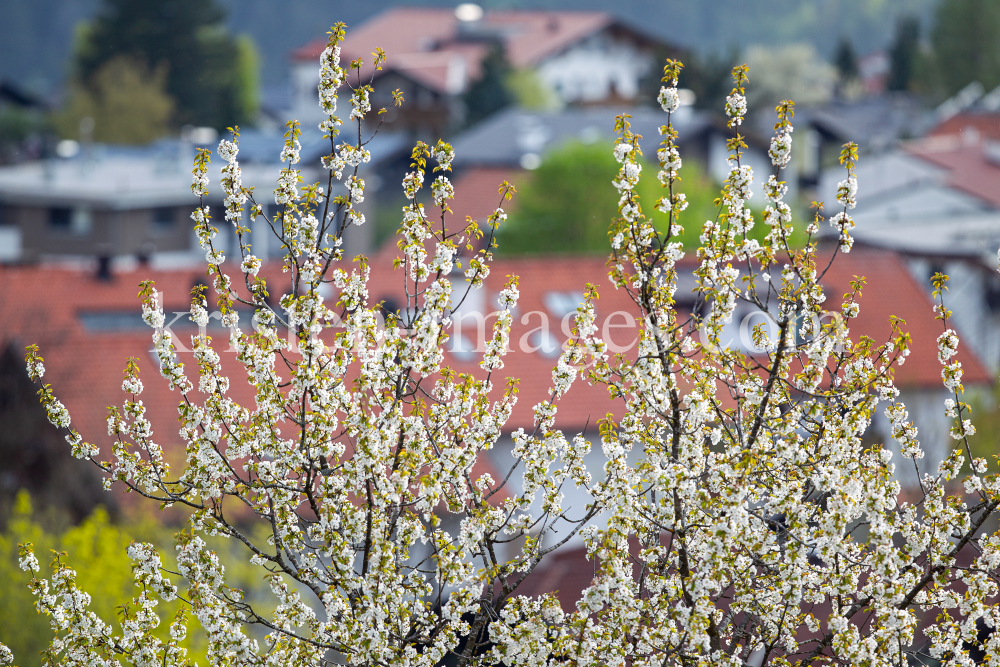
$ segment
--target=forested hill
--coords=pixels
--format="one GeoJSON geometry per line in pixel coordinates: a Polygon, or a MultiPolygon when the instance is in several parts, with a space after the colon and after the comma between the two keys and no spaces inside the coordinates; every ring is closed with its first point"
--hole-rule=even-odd
{"type": "MultiPolygon", "coordinates": [[[[809,42],[829,57],[841,36],[849,36],[859,54],[888,45],[897,17],[907,14],[919,16],[926,27],[936,0],[618,0],[612,3],[607,0],[480,0],[486,9],[611,9],[623,19],[677,43],[704,51],[721,51],[754,43],[809,42]]],[[[57,91],[67,72],[75,25],[95,12],[98,0],[0,0],[0,77],[47,95],[57,91]]],[[[222,0],[230,12],[228,23],[232,31],[251,35],[260,51],[264,86],[282,83],[286,75],[287,52],[323,32],[333,22],[341,20],[353,26],[381,10],[397,4],[454,5],[458,0],[421,0],[402,3],[392,0],[222,0]]]]}

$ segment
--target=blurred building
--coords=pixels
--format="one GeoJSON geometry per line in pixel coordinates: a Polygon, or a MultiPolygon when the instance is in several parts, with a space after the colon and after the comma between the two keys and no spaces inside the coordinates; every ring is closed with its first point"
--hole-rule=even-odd
{"type": "MultiPolygon", "coordinates": [[[[994,375],[1000,371],[1000,276],[997,272],[997,250],[1000,246],[1000,144],[984,140],[977,132],[961,131],[956,134],[940,134],[936,129],[928,138],[904,143],[897,149],[863,158],[857,167],[858,189],[856,209],[850,212],[857,225],[854,233],[859,242],[900,252],[914,277],[930,293],[930,276],[939,271],[951,276],[946,302],[953,313],[953,322],[966,345],[971,347],[994,375]]],[[[830,167],[823,175],[816,196],[827,204],[827,216],[838,211],[835,197],[838,183],[846,177],[842,167],[830,167]]]]}
{"type": "MultiPolygon", "coordinates": [[[[363,58],[362,81],[374,76],[373,108],[390,108],[385,120],[394,127],[436,137],[463,124],[464,111],[461,96],[483,74],[483,64],[492,49],[500,47],[513,70],[530,70],[565,104],[617,103],[634,101],[640,93],[640,80],[654,68],[654,54],[667,48],[656,38],[630,27],[603,12],[520,10],[484,12],[475,5],[462,5],[457,9],[429,7],[399,7],[387,10],[355,28],[349,29],[341,50],[341,65],[346,68],[352,59],[363,58]],[[372,53],[381,46],[388,56],[380,71],[372,70],[372,53]],[[400,109],[392,108],[391,91],[401,89],[407,103],[400,109]]],[[[318,105],[319,57],[326,45],[326,38],[319,38],[292,53],[292,115],[306,125],[323,120],[318,105]]]]}
{"type": "MultiPolygon", "coordinates": [[[[185,456],[176,426],[177,397],[160,377],[150,347],[151,330],[142,320],[137,288],[141,280],[153,280],[162,294],[167,325],[177,337],[179,359],[196,370],[189,340],[198,330],[189,318],[190,288],[205,281],[203,265],[169,270],[135,267],[101,280],[89,271],[41,266],[0,266],[0,399],[5,386],[24,387],[23,345],[36,342],[46,360],[46,380],[71,412],[74,426],[84,437],[110,455],[106,424],[107,406],[124,402],[120,376],[128,357],[135,357],[145,384],[144,399],[156,439],[173,465],[185,456]]],[[[586,283],[593,283],[601,294],[596,304],[598,335],[627,357],[636,353],[635,306],[625,290],[616,290],[610,282],[604,257],[541,257],[495,260],[483,288],[471,291],[454,318],[461,323],[446,345],[444,363],[458,372],[478,374],[498,297],[509,275],[519,275],[520,295],[510,334],[511,353],[505,359],[504,368],[493,372],[494,393],[502,393],[506,378],[520,378],[520,397],[497,445],[483,457],[483,466],[496,472],[493,479],[503,479],[516,461],[510,434],[518,428],[534,429],[534,405],[550,398],[552,372],[569,334],[569,316],[582,300],[586,283]]],[[[919,462],[921,471],[931,471],[949,450],[948,422],[940,406],[947,393],[941,382],[936,343],[940,329],[929,300],[896,252],[860,247],[836,260],[821,284],[831,303],[837,304],[855,275],[868,276],[859,317],[849,323],[853,340],[865,334],[882,343],[890,336],[892,314],[903,318],[913,338],[912,355],[896,370],[896,382],[919,430],[926,457],[919,462]]],[[[625,402],[580,379],[559,406],[557,425],[569,434],[581,433],[596,439],[596,422],[609,413],[620,419],[625,413],[625,402]]],[[[367,301],[394,312],[406,306],[401,270],[392,268],[397,249],[389,245],[372,259],[367,301]]],[[[208,325],[227,373],[235,380],[226,396],[253,411],[255,389],[240,379],[240,367],[216,312],[208,325]]],[[[966,389],[989,386],[990,376],[973,351],[963,344],[956,359],[964,365],[966,389]]],[[[677,308],[683,311],[692,308],[695,259],[681,261],[677,308]]],[[[275,303],[288,288],[287,276],[276,261],[261,268],[275,303]]],[[[5,413],[6,431],[33,427],[38,415],[27,410],[5,413]]],[[[603,474],[603,453],[596,446],[586,461],[597,479],[603,474]]],[[[889,426],[879,410],[870,437],[889,440],[889,426]]],[[[67,446],[57,439],[54,448],[39,440],[42,451],[70,457],[67,446]]],[[[906,487],[917,484],[911,469],[898,466],[900,480],[906,487]]],[[[568,494],[564,505],[578,507],[587,499],[577,489],[568,494]]],[[[468,285],[459,269],[451,277],[460,295],[468,285]]],[[[241,327],[250,327],[250,310],[240,310],[241,327]]],[[[0,460],[0,485],[5,472],[13,460],[0,460]]],[[[234,289],[246,296],[242,281],[234,280],[234,289]]],[[[515,487],[522,481],[517,473],[510,478],[515,487]]],[[[331,301],[337,296],[331,288],[324,296],[331,301]]],[[[205,398],[194,390],[192,400],[205,398]]]]}
{"type": "Polygon", "coordinates": [[[854,100],[836,99],[826,104],[798,110],[794,123],[796,127],[792,166],[804,188],[813,190],[818,184],[823,170],[837,165],[843,144],[854,141],[862,155],[878,154],[896,147],[900,142],[924,135],[936,122],[933,113],[926,109],[920,97],[904,92],[884,92],[854,100]]]}
{"type": "Polygon", "coordinates": [[[937,123],[929,132],[929,136],[961,136],[965,142],[974,143],[981,139],[988,141],[1000,141],[1000,86],[985,95],[981,84],[974,81],[953,97],[940,105],[936,111],[937,123]]]}
{"type": "MultiPolygon", "coordinates": [[[[2,224],[0,257],[8,261],[35,261],[54,256],[148,256],[154,253],[172,253],[191,250],[191,225],[185,223],[197,201],[190,192],[190,174],[193,149],[185,156],[147,151],[107,151],[102,147],[95,147],[68,160],[54,157],[0,169],[0,220],[2,224]]],[[[209,202],[217,208],[221,203],[220,192],[214,192],[209,202]]]]}
{"type": "MultiPolygon", "coordinates": [[[[630,107],[569,107],[556,111],[539,112],[512,107],[501,111],[455,137],[453,144],[455,149],[456,203],[452,206],[479,221],[496,207],[496,186],[504,180],[521,183],[525,174],[541,165],[547,152],[573,141],[588,144],[598,142],[610,143],[615,139],[614,130],[615,116],[627,110],[632,131],[642,137],[641,146],[644,155],[654,163],[661,140],[659,129],[666,121],[666,114],[657,107],[630,107]]],[[[683,159],[696,161],[717,183],[725,182],[730,172],[729,153],[725,143],[733,133],[718,115],[684,104],[672,117],[672,123],[678,134],[677,142],[683,159]]],[[[770,138],[751,131],[743,131],[748,148],[743,151],[742,163],[752,166],[756,174],[766,174],[773,170],[767,151],[770,138]]],[[[789,179],[789,196],[794,197],[799,189],[795,179],[789,179]]],[[[763,201],[763,194],[756,194],[753,203],[763,201]]]]}
{"type": "MultiPolygon", "coordinates": [[[[164,140],[147,147],[135,148],[98,145],[67,147],[63,155],[0,168],[0,262],[64,261],[69,259],[104,258],[103,272],[123,259],[167,267],[201,261],[203,255],[194,236],[191,214],[198,201],[190,189],[195,143],[182,140],[164,140]]],[[[284,139],[280,132],[245,131],[241,134],[239,160],[244,184],[254,187],[255,197],[270,218],[277,212],[272,193],[282,164],[279,158],[284,139]]],[[[223,194],[219,185],[221,162],[217,157],[209,168],[210,184],[206,203],[211,207],[213,223],[220,231],[216,244],[230,254],[237,251],[235,233],[224,217],[223,194]]],[[[306,182],[317,181],[320,156],[330,153],[330,143],[316,129],[303,131],[300,165],[306,182]]],[[[247,207],[243,224],[251,229],[253,252],[265,259],[278,253],[280,244],[263,220],[250,221],[247,207]]],[[[376,160],[363,166],[362,173],[375,173],[382,159],[392,159],[404,150],[402,137],[381,134],[368,144],[376,160]]],[[[352,237],[346,251],[351,255],[371,251],[371,232],[363,226],[352,237]]],[[[377,190],[378,178],[370,178],[369,191],[377,190]]]]}

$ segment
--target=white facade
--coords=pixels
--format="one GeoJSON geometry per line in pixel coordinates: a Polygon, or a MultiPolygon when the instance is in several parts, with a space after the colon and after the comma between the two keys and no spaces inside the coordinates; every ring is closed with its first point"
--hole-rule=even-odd
{"type": "MultiPolygon", "coordinates": [[[[653,53],[625,35],[616,35],[613,29],[603,29],[556,53],[528,66],[535,71],[542,82],[553,91],[562,103],[590,103],[633,99],[638,95],[641,81],[653,65],[653,53]]],[[[298,119],[303,125],[320,123],[324,118],[318,106],[319,63],[311,59],[294,61],[291,66],[292,102],[288,117],[298,119]]],[[[438,92],[447,97],[455,97],[464,93],[472,82],[468,74],[469,67],[464,55],[455,52],[450,56],[445,52],[430,51],[397,55],[411,66],[445,66],[444,88],[438,92]]],[[[406,104],[419,106],[419,100],[407,97],[406,104]]],[[[341,103],[346,103],[346,95],[342,95],[341,103]]]]}
{"type": "MultiPolygon", "coordinates": [[[[287,120],[296,119],[304,126],[316,126],[324,120],[325,116],[319,106],[318,86],[320,78],[318,61],[296,61],[291,65],[292,105],[287,120]]],[[[350,102],[346,95],[341,95],[346,99],[338,100],[349,106],[350,102]]]]}
{"type": "Polygon", "coordinates": [[[549,85],[564,103],[587,103],[619,98],[632,99],[638,95],[640,82],[652,65],[652,57],[649,52],[638,47],[634,41],[615,36],[606,30],[589,37],[571,48],[540,63],[536,69],[540,78],[549,85]]]}
{"type": "MultiPolygon", "coordinates": [[[[946,306],[953,312],[950,321],[960,336],[962,344],[968,346],[994,376],[1000,371],[1000,283],[996,271],[975,258],[935,261],[932,257],[910,257],[907,263],[911,273],[918,282],[928,288],[931,276],[936,272],[941,272],[949,276],[946,306]]],[[[997,219],[997,230],[1000,231],[1000,219],[997,219]]]]}

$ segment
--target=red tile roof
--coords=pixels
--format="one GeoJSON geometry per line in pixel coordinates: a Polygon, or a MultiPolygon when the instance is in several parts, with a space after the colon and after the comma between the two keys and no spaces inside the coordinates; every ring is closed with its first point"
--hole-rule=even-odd
{"type": "MultiPolygon", "coordinates": [[[[896,382],[901,387],[916,389],[937,389],[942,387],[936,340],[943,330],[940,322],[935,320],[930,299],[912,277],[902,259],[896,253],[858,246],[849,254],[839,256],[825,277],[823,283],[829,310],[837,309],[855,276],[865,276],[868,280],[861,299],[860,315],[849,326],[854,341],[864,333],[880,343],[887,340],[891,330],[890,315],[902,316],[913,339],[912,352],[905,364],[896,371],[896,382]]],[[[487,284],[489,304],[502,286],[506,275],[515,274],[520,277],[520,299],[510,339],[513,345],[539,324],[536,316],[523,325],[520,317],[531,311],[547,312],[546,295],[551,292],[580,292],[588,281],[598,286],[597,321],[601,328],[610,314],[619,311],[635,313],[635,307],[624,292],[611,287],[604,259],[591,257],[537,257],[522,259],[501,259],[493,263],[487,284]]],[[[507,356],[502,376],[520,378],[521,395],[510,422],[511,428],[531,426],[531,407],[547,398],[554,361],[538,354],[517,352],[507,356]]],[[[587,423],[592,425],[609,412],[620,418],[623,413],[623,401],[609,399],[606,390],[578,381],[560,403],[557,423],[568,429],[582,428],[587,423]]],[[[960,346],[958,358],[965,370],[964,383],[971,385],[992,383],[992,377],[967,346],[960,346]]],[[[627,346],[634,338],[628,330],[609,328],[614,344],[627,346]]],[[[459,370],[474,370],[474,363],[453,361],[459,370]]],[[[552,332],[561,344],[566,338],[554,325],[552,332]]],[[[620,319],[609,323],[613,325],[625,321],[620,319]]]]}
{"type": "MultiPolygon", "coordinates": [[[[348,26],[346,38],[342,45],[342,63],[347,64],[350,60],[360,57],[370,60],[376,47],[382,47],[389,56],[405,53],[428,51],[433,44],[454,35],[458,22],[452,9],[437,8],[398,7],[383,12],[356,27],[348,26]]],[[[292,60],[317,61],[327,43],[327,38],[317,38],[292,52],[292,60]]]]}
{"type": "MultiPolygon", "coordinates": [[[[462,62],[462,85],[480,76],[482,60],[489,48],[488,42],[463,40],[462,30],[481,31],[487,35],[501,35],[508,61],[516,68],[533,66],[597,32],[614,24],[612,17],[604,12],[520,10],[487,12],[482,20],[473,24],[462,24],[451,9],[423,7],[398,7],[387,10],[355,28],[349,28],[342,49],[342,64],[361,57],[370,64],[376,47],[382,47],[388,56],[383,70],[399,70],[433,89],[450,93],[458,92],[449,85],[449,69],[456,58],[462,62]]],[[[326,45],[326,39],[317,39],[292,52],[292,59],[298,61],[317,61],[326,45]]]]}
{"type": "Polygon", "coordinates": [[[959,113],[936,126],[929,132],[927,136],[954,136],[973,131],[980,137],[989,140],[996,141],[1000,140],[1000,113],[959,113]]]}
{"type": "MultiPolygon", "coordinates": [[[[154,438],[172,452],[174,462],[179,458],[176,407],[181,397],[165,387],[150,356],[150,330],[138,323],[137,283],[151,278],[165,295],[165,311],[187,311],[190,288],[203,274],[197,271],[139,271],[117,275],[112,282],[102,282],[81,271],[34,267],[0,268],[0,345],[38,343],[49,368],[45,378],[70,410],[77,428],[89,442],[106,445],[106,406],[121,404],[125,398],[120,392],[121,374],[128,356],[137,357],[146,390],[142,396],[154,428],[154,438]],[[133,314],[138,325],[99,330],[82,323],[80,313],[133,314]]],[[[839,257],[824,280],[830,309],[837,308],[850,280],[858,274],[869,279],[861,300],[861,314],[850,326],[852,339],[864,333],[881,342],[889,336],[889,315],[902,316],[913,339],[912,354],[896,375],[900,387],[936,389],[941,387],[940,366],[936,358],[936,340],[942,325],[933,318],[930,301],[897,254],[858,246],[852,253],[839,257]]],[[[582,291],[587,281],[597,285],[600,295],[597,305],[599,336],[609,315],[616,311],[636,312],[625,294],[610,287],[604,260],[590,257],[533,258],[495,260],[485,288],[485,309],[494,310],[493,300],[509,274],[519,275],[521,296],[514,319],[510,344],[518,350],[521,339],[540,324],[540,315],[525,316],[534,310],[548,315],[557,344],[564,341],[558,312],[551,312],[553,292],[569,297],[582,291]]],[[[520,378],[520,396],[507,428],[532,427],[532,406],[548,398],[554,359],[541,354],[516,351],[506,356],[504,369],[494,374],[494,386],[500,391],[506,377],[520,378]]],[[[605,389],[578,381],[560,402],[557,424],[568,430],[581,429],[610,413],[621,417],[623,401],[610,399],[605,389]]],[[[398,293],[399,275],[385,262],[375,261],[369,288],[372,303],[398,293]]],[[[253,406],[253,396],[230,353],[222,353],[223,369],[234,373],[230,395],[238,402],[253,406]]],[[[966,346],[961,346],[957,359],[964,365],[966,385],[989,383],[992,378],[966,346]]],[[[445,361],[456,370],[481,374],[477,360],[462,360],[448,352],[445,361]]],[[[611,341],[625,347],[634,337],[628,329],[611,329],[611,341]]],[[[283,284],[275,266],[268,269],[271,285],[283,284]]],[[[182,317],[174,328],[184,342],[193,329],[179,329],[182,317]]],[[[224,350],[225,331],[214,335],[224,350]]],[[[190,353],[181,353],[182,360],[189,361],[190,353]]]]}
{"type": "Polygon", "coordinates": [[[525,185],[527,171],[508,168],[474,167],[463,171],[454,179],[455,197],[451,205],[456,220],[464,221],[467,216],[479,222],[484,226],[487,218],[499,205],[508,213],[516,209],[518,199],[516,192],[511,199],[502,202],[498,189],[505,180],[516,187],[525,185]]]}
{"type": "MultiPolygon", "coordinates": [[[[126,396],[120,392],[122,372],[128,357],[137,357],[145,390],[142,396],[154,427],[154,439],[164,445],[178,442],[176,407],[182,397],[166,388],[150,353],[152,331],[136,319],[137,326],[117,326],[105,331],[88,328],[80,319],[80,314],[131,315],[138,318],[141,311],[137,294],[139,280],[154,279],[158,290],[165,294],[164,311],[188,311],[190,290],[197,280],[205,281],[204,272],[195,270],[161,272],[147,271],[119,274],[111,282],[98,280],[89,272],[49,268],[19,267],[0,269],[0,345],[38,343],[48,371],[43,379],[52,386],[71,413],[75,426],[88,441],[101,445],[107,441],[105,420],[108,406],[121,405],[126,396]]],[[[189,344],[189,334],[197,330],[182,316],[173,326],[183,343],[189,344]]],[[[245,383],[233,382],[234,399],[252,404],[253,396],[245,383]]],[[[233,369],[236,364],[234,356],[222,354],[224,364],[233,369]]],[[[226,338],[223,331],[211,333],[216,341],[226,338]]]]}
{"type": "MultiPolygon", "coordinates": [[[[73,425],[87,441],[100,446],[104,457],[111,456],[106,429],[107,407],[120,405],[128,398],[121,391],[122,372],[129,357],[137,358],[144,389],[141,397],[153,428],[153,440],[162,446],[168,462],[175,467],[182,464],[184,455],[177,427],[180,394],[169,390],[150,352],[152,330],[141,322],[137,283],[151,278],[163,295],[166,320],[181,343],[190,347],[190,336],[197,331],[186,315],[175,317],[175,313],[189,310],[191,288],[198,282],[206,282],[204,273],[196,270],[176,271],[139,271],[117,274],[112,281],[97,280],[89,271],[31,267],[0,267],[0,349],[14,344],[20,354],[27,343],[38,344],[47,369],[44,378],[71,413],[73,425]],[[86,316],[134,316],[123,325],[120,320],[104,331],[83,324],[86,316]]],[[[232,382],[228,395],[242,406],[254,406],[254,389],[245,381],[233,352],[226,352],[228,331],[208,329],[222,358],[223,371],[230,374],[232,382]]],[[[280,267],[272,265],[262,272],[272,286],[282,285],[280,267]]],[[[471,472],[474,480],[487,471],[498,478],[485,457],[479,459],[471,472]]],[[[191,352],[178,353],[190,378],[196,369],[191,352]]],[[[508,493],[502,490],[493,500],[503,501],[508,493]]]]}
{"type": "MultiPolygon", "coordinates": [[[[877,343],[885,343],[891,331],[890,316],[894,315],[906,320],[904,328],[912,337],[911,354],[903,366],[896,369],[896,385],[903,388],[932,389],[941,387],[941,367],[937,359],[937,338],[943,331],[943,324],[934,318],[933,303],[925,290],[915,280],[901,257],[893,252],[858,245],[848,254],[839,254],[822,283],[827,297],[827,310],[838,310],[854,276],[863,276],[868,280],[860,301],[860,314],[849,326],[851,338],[856,341],[863,334],[875,339],[877,343]]],[[[968,346],[960,344],[957,360],[963,364],[965,385],[990,384],[994,379],[968,346]]],[[[832,248],[827,247],[820,250],[821,257],[828,257],[832,248]]]]}
{"type": "Polygon", "coordinates": [[[1000,166],[987,156],[987,145],[974,136],[940,135],[911,143],[906,147],[909,152],[934,164],[949,170],[946,181],[949,186],[977,197],[992,207],[1000,207],[1000,166]]]}
{"type": "Polygon", "coordinates": [[[430,89],[450,93],[457,93],[463,90],[468,78],[468,67],[475,66],[475,74],[471,79],[479,76],[479,63],[485,53],[485,48],[478,48],[483,53],[466,54],[451,50],[420,53],[411,53],[399,54],[393,58],[391,65],[384,66],[385,70],[395,70],[430,89]]]}
{"type": "Polygon", "coordinates": [[[532,66],[551,56],[555,55],[587,37],[613,24],[613,19],[609,14],[602,12],[568,11],[498,11],[487,13],[483,20],[485,26],[502,30],[505,35],[505,44],[508,61],[516,68],[532,66]]]}

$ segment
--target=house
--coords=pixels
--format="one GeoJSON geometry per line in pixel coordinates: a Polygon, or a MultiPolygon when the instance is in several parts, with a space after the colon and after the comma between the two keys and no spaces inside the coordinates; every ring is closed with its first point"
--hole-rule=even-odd
{"type": "MultiPolygon", "coordinates": [[[[389,9],[357,27],[349,29],[341,51],[342,67],[359,57],[365,60],[360,79],[367,81],[373,74],[376,93],[372,108],[390,108],[385,120],[388,125],[435,139],[463,124],[462,94],[481,76],[484,58],[497,46],[501,47],[509,64],[516,70],[530,70],[566,104],[622,103],[637,99],[641,79],[651,71],[655,53],[665,48],[658,40],[602,12],[580,11],[506,10],[483,12],[473,5],[461,5],[461,11],[432,7],[398,7],[389,9]],[[388,57],[380,72],[372,71],[372,53],[381,46],[388,57]],[[396,89],[402,90],[406,102],[400,110],[392,108],[390,93],[396,89]]],[[[318,105],[319,57],[326,45],[326,38],[319,38],[292,52],[292,116],[309,125],[323,120],[318,105]]]]}
{"type": "MultiPolygon", "coordinates": [[[[152,279],[163,294],[167,324],[180,340],[179,358],[193,368],[193,356],[183,345],[196,330],[188,318],[190,289],[205,280],[203,267],[163,269],[134,266],[103,278],[81,269],[38,265],[0,266],[0,350],[19,356],[26,343],[38,343],[47,363],[46,379],[73,415],[74,425],[88,441],[106,449],[106,406],[122,403],[121,372],[127,358],[136,357],[146,388],[143,396],[157,441],[163,446],[168,460],[177,463],[184,453],[175,427],[177,396],[160,380],[150,348],[150,329],[143,322],[136,292],[139,281],[152,279]]],[[[549,398],[552,371],[569,332],[570,316],[582,299],[585,284],[594,283],[601,294],[596,304],[598,333],[617,353],[632,354],[635,348],[634,305],[625,293],[611,286],[603,257],[537,257],[496,260],[484,287],[471,293],[454,317],[458,325],[445,349],[445,363],[458,372],[481,373],[478,364],[493,322],[490,318],[507,275],[519,275],[521,296],[514,314],[509,344],[516,351],[506,357],[503,371],[494,371],[493,386],[501,392],[507,378],[519,378],[520,397],[500,442],[484,457],[484,464],[504,475],[515,464],[510,433],[519,428],[534,429],[533,405],[549,398]]],[[[931,301],[912,277],[903,258],[891,251],[857,247],[851,254],[840,256],[822,282],[824,291],[836,303],[856,275],[868,277],[859,317],[849,326],[853,339],[863,334],[884,342],[890,333],[890,315],[902,316],[913,339],[912,355],[896,372],[896,381],[916,423],[927,455],[920,463],[921,470],[933,470],[951,446],[942,405],[945,396],[935,342],[941,326],[934,318],[931,301]]],[[[570,434],[583,433],[595,442],[597,421],[609,414],[620,419],[625,413],[624,401],[610,397],[605,389],[579,380],[558,404],[557,426],[570,434]]],[[[370,262],[369,301],[395,311],[404,303],[398,271],[391,268],[395,250],[387,246],[370,262]]],[[[967,389],[989,386],[991,376],[968,346],[961,345],[957,359],[963,364],[967,389]]],[[[238,361],[221,343],[222,367],[236,379],[227,395],[240,404],[253,405],[253,389],[239,380],[238,361]]],[[[287,279],[277,262],[270,262],[261,270],[276,299],[287,279]]],[[[680,302],[690,303],[692,259],[682,260],[680,302]]],[[[889,440],[888,425],[880,413],[873,424],[872,439],[889,440]]],[[[598,478],[603,468],[603,454],[596,446],[587,463],[598,478]]],[[[226,332],[215,317],[208,326],[216,341],[225,341],[226,332]]],[[[567,506],[585,502],[579,491],[567,490],[567,506]]],[[[464,290],[464,277],[454,276],[455,286],[464,290]]],[[[900,468],[903,485],[914,483],[900,468]]],[[[513,475],[510,480],[516,490],[521,477],[513,475]]]]}
{"type": "MultiPolygon", "coordinates": [[[[1000,277],[997,273],[997,250],[1000,246],[1000,165],[997,158],[997,145],[971,133],[939,134],[903,144],[900,149],[862,158],[856,170],[858,181],[857,208],[850,213],[856,223],[855,238],[861,243],[894,250],[904,258],[914,278],[930,294],[930,276],[939,271],[951,276],[947,300],[956,329],[993,375],[1000,372],[1000,277]]],[[[845,176],[843,168],[833,167],[824,172],[816,197],[827,204],[827,215],[837,212],[835,198],[837,185],[845,176]]]]}
{"type": "Polygon", "coordinates": [[[924,135],[935,122],[933,114],[926,110],[918,97],[905,92],[885,92],[853,100],[836,99],[824,105],[797,110],[793,164],[804,188],[816,188],[823,171],[837,164],[842,146],[848,142],[856,142],[862,155],[876,155],[896,147],[901,141],[924,135]]]}
{"type": "Polygon", "coordinates": [[[965,105],[959,104],[950,105],[946,102],[943,109],[939,107],[939,122],[928,132],[928,136],[951,136],[967,134],[972,139],[980,138],[990,141],[1000,141],[1000,87],[979,98],[973,103],[965,105]]]}
{"type": "MultiPolygon", "coordinates": [[[[29,262],[104,257],[110,260],[149,261],[160,267],[199,262],[203,256],[194,237],[190,216],[198,201],[190,189],[195,143],[173,139],[138,148],[100,145],[85,146],[69,158],[54,157],[0,168],[0,262],[29,262]]],[[[282,163],[278,160],[284,140],[282,132],[242,131],[239,158],[244,185],[253,186],[256,198],[270,218],[277,210],[272,194],[282,163]]],[[[237,252],[235,234],[225,220],[219,177],[224,162],[216,158],[209,169],[210,185],[206,202],[212,209],[213,224],[221,231],[216,244],[230,254],[237,252]]],[[[330,144],[316,128],[303,130],[300,168],[307,183],[320,180],[319,159],[330,152],[330,144]]],[[[404,137],[381,133],[367,145],[376,158],[362,167],[362,176],[376,172],[383,159],[392,159],[406,151],[404,137]]],[[[265,259],[277,252],[280,245],[261,218],[250,223],[247,206],[243,221],[252,231],[254,253],[265,259]]],[[[371,226],[359,228],[345,249],[349,256],[369,252],[373,244],[371,226]]],[[[369,196],[359,209],[370,213],[374,198],[369,196]]],[[[378,189],[378,179],[370,179],[369,193],[378,189]]],[[[215,152],[215,141],[203,143],[215,152]]]]}
{"type": "MultiPolygon", "coordinates": [[[[942,326],[934,317],[932,301],[909,272],[905,259],[891,251],[860,247],[836,259],[821,284],[832,304],[837,304],[856,275],[869,279],[860,301],[860,314],[849,326],[852,340],[866,334],[881,343],[889,339],[891,315],[903,318],[913,339],[911,356],[895,372],[896,383],[920,435],[925,456],[918,464],[921,471],[933,472],[953,446],[943,402],[950,394],[942,383],[936,341],[942,326]]],[[[512,348],[527,343],[540,348],[534,352],[508,355],[502,375],[521,378],[521,395],[508,429],[532,426],[529,408],[545,398],[551,383],[551,370],[566,335],[555,326],[546,334],[553,337],[548,347],[546,336],[531,337],[540,320],[528,313],[544,313],[552,322],[559,321],[583,298],[580,286],[588,281],[597,285],[600,296],[595,306],[599,333],[616,350],[628,355],[636,338],[623,313],[635,313],[635,307],[625,294],[608,284],[604,258],[538,258],[495,261],[482,303],[489,307],[506,274],[519,275],[521,295],[510,336],[512,348]]],[[[578,381],[560,403],[556,425],[569,433],[584,432],[594,434],[595,420],[608,413],[619,419],[624,413],[624,402],[610,399],[604,390],[578,381]]],[[[961,345],[958,359],[965,370],[964,384],[971,394],[989,387],[993,377],[970,347],[961,345]]],[[[682,260],[677,298],[680,304],[690,304],[690,292],[696,282],[688,277],[696,266],[692,259],[682,260]]],[[[887,419],[880,410],[867,437],[894,447],[887,419]]],[[[510,441],[504,441],[490,451],[494,466],[503,471],[512,464],[510,441]]],[[[905,489],[917,486],[917,477],[897,462],[897,477],[905,489]]],[[[600,477],[604,461],[600,450],[591,452],[587,464],[596,479],[600,477]]],[[[565,507],[585,502],[583,493],[567,489],[565,507]]],[[[456,370],[473,370],[478,357],[455,361],[456,370]]],[[[723,343],[741,347],[741,340],[723,337],[723,343]]],[[[748,311],[737,313],[735,320],[745,317],[748,311]]],[[[832,247],[822,247],[824,253],[832,252],[832,247]]]]}
{"type": "MultiPolygon", "coordinates": [[[[860,313],[849,327],[852,340],[866,334],[880,343],[888,339],[891,315],[906,321],[904,329],[912,335],[911,354],[895,373],[896,386],[900,389],[900,399],[907,407],[926,456],[917,463],[921,474],[936,471],[937,465],[953,449],[954,443],[948,432],[951,423],[944,413],[944,400],[952,394],[941,382],[941,365],[937,359],[937,339],[943,330],[943,324],[934,318],[932,299],[914,275],[906,257],[892,251],[858,245],[848,254],[839,254],[822,282],[832,310],[841,300],[843,294],[850,291],[849,284],[857,275],[867,279],[860,301],[860,313]]],[[[973,340],[966,335],[962,337],[958,359],[965,372],[963,382],[970,398],[979,395],[993,383],[995,375],[981,360],[973,340]]],[[[893,450],[898,452],[890,436],[890,425],[883,411],[879,409],[873,420],[869,437],[876,441],[886,441],[893,450]]],[[[896,478],[905,489],[919,486],[912,466],[904,466],[896,459],[896,478]]]]}

